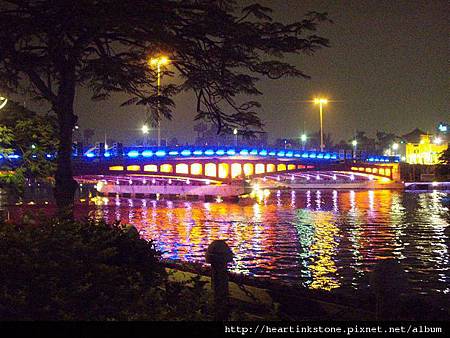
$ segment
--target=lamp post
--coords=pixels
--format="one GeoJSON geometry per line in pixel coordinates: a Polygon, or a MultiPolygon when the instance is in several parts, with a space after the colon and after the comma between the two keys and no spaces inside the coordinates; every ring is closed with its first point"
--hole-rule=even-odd
{"type": "Polygon", "coordinates": [[[320,116],[320,149],[322,153],[324,149],[323,138],[323,105],[327,104],[328,102],[329,101],[325,98],[315,98],[314,101],[315,104],[319,104],[320,116]]]}
{"type": "MultiPolygon", "coordinates": [[[[168,58],[164,56],[159,56],[161,57],[150,59],[150,65],[157,68],[157,91],[158,99],[160,94],[161,76],[161,66],[169,63],[169,59],[168,58]]],[[[158,110],[157,131],[157,144],[159,148],[161,144],[161,142],[160,123],[161,123],[160,119],[159,102],[158,103],[158,110]]]]}
{"type": "Polygon", "coordinates": [[[238,135],[238,131],[235,127],[233,131],[234,137],[234,142],[235,140],[234,144],[236,148],[237,147],[237,143],[238,139],[237,140],[238,135]]]}
{"type": "Polygon", "coordinates": [[[306,134],[302,134],[300,138],[302,143],[302,150],[305,150],[305,145],[307,140],[307,136],[306,134]]]}
{"type": "Polygon", "coordinates": [[[394,143],[392,146],[393,154],[393,156],[396,156],[397,150],[399,149],[399,145],[398,143],[394,143]]]}
{"type": "Polygon", "coordinates": [[[352,141],[353,149],[353,156],[355,159],[356,155],[357,141],[357,140],[356,139],[352,141]]]}
{"type": "Polygon", "coordinates": [[[144,124],[141,129],[143,134],[144,134],[144,147],[147,143],[147,135],[149,132],[149,127],[145,124],[144,124]]]}

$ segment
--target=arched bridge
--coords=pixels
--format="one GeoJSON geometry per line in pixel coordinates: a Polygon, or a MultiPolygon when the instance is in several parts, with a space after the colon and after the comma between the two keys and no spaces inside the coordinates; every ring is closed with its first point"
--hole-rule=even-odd
{"type": "Polygon", "coordinates": [[[325,178],[330,177],[335,179],[344,174],[350,177],[364,177],[394,181],[399,178],[397,157],[377,156],[367,156],[363,158],[347,158],[341,154],[333,152],[321,152],[284,149],[250,148],[189,148],[129,148],[119,155],[108,152],[101,154],[89,153],[74,158],[74,175],[81,177],[90,176],[96,176],[113,177],[117,179],[141,177],[155,177],[168,179],[204,181],[211,183],[231,184],[245,179],[270,178],[277,178],[288,175],[292,177],[308,179],[315,172],[325,178]]]}

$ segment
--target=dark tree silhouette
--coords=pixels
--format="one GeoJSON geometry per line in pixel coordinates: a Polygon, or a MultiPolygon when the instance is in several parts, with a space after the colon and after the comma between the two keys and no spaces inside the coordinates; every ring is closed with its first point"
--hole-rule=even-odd
{"type": "Polygon", "coordinates": [[[194,90],[197,101],[197,118],[214,123],[220,132],[229,132],[238,127],[241,135],[251,134],[253,130],[263,127],[256,111],[260,104],[254,100],[241,102],[239,95],[261,95],[255,84],[260,76],[275,79],[289,76],[307,78],[308,76],[294,66],[280,60],[287,54],[313,53],[320,48],[328,45],[328,40],[315,34],[318,23],[328,20],[326,13],[309,12],[298,22],[288,24],[272,21],[270,8],[255,4],[239,9],[235,0],[155,0],[151,1],[81,0],[74,1],[54,0],[0,0],[0,91],[6,94],[27,92],[49,104],[57,116],[59,125],[59,144],[56,175],[55,196],[60,211],[66,208],[70,211],[77,185],[72,176],[71,162],[72,132],[77,120],[74,104],[76,89],[81,86],[91,89],[94,99],[105,99],[113,92],[123,92],[131,97],[124,104],[143,104],[153,113],[151,118],[158,121],[163,117],[169,118],[174,104],[170,97],[183,90],[194,90]],[[176,84],[169,84],[156,91],[156,70],[148,65],[148,58],[163,53],[174,61],[171,66],[162,68],[162,76],[178,75],[176,84]]]}
{"type": "MultiPolygon", "coordinates": [[[[311,135],[308,140],[308,146],[309,148],[320,149],[320,130],[311,135]]],[[[333,147],[333,139],[331,133],[324,133],[323,136],[323,142],[326,150],[327,149],[332,149],[333,147]]]]}
{"type": "Polygon", "coordinates": [[[86,128],[88,129],[84,129],[83,134],[83,140],[86,146],[90,145],[90,142],[94,135],[95,135],[95,131],[94,129],[86,128]]]}

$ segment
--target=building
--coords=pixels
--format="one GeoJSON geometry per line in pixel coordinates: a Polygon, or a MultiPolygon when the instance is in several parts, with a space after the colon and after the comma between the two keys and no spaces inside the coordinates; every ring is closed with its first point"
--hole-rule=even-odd
{"type": "MultiPolygon", "coordinates": [[[[439,158],[440,154],[447,149],[448,145],[446,140],[439,136],[432,136],[424,133],[420,135],[419,140],[406,137],[406,147],[405,162],[412,164],[422,164],[431,165],[439,163],[439,158]]],[[[416,134],[417,130],[412,133],[416,134]]],[[[411,133],[407,135],[411,135],[411,133]]]]}

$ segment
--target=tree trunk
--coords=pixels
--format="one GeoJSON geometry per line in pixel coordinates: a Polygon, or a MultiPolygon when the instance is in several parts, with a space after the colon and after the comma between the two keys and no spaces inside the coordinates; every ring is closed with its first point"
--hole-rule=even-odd
{"type": "MultiPolygon", "coordinates": [[[[70,90],[59,97],[58,104],[54,108],[58,116],[59,128],[59,142],[57,158],[57,167],[55,175],[55,181],[54,196],[58,210],[58,217],[65,219],[73,219],[74,199],[75,193],[78,186],[77,182],[73,179],[72,164],[72,143],[73,129],[77,121],[77,117],[73,113],[74,90],[70,90]]],[[[74,86],[68,86],[72,89],[74,86]]]]}
{"type": "Polygon", "coordinates": [[[73,178],[71,158],[72,152],[72,128],[65,124],[60,124],[59,143],[57,161],[57,167],[55,175],[55,182],[54,195],[58,209],[58,216],[62,218],[73,218],[74,197],[78,184],[73,178]]]}

